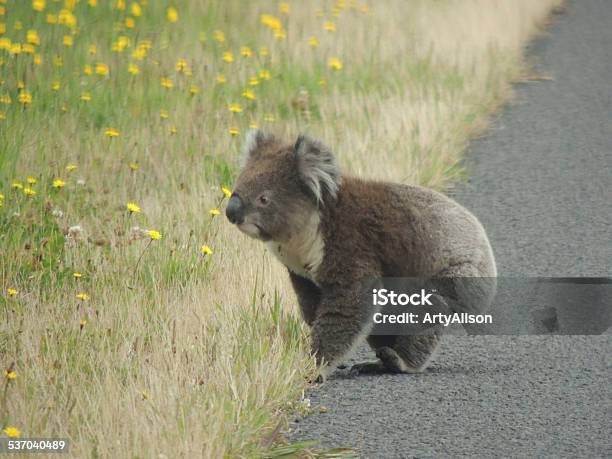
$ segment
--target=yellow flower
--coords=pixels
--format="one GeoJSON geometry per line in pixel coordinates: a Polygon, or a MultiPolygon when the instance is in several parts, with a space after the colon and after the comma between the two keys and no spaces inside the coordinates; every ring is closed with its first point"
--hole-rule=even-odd
{"type": "Polygon", "coordinates": [[[225,187],[221,186],[221,190],[225,197],[229,198],[230,197],[232,193],[231,190],[225,187]]]}
{"type": "Polygon", "coordinates": [[[80,100],[86,102],[91,100],[91,94],[87,92],[83,92],[80,97],[80,100]]]}
{"type": "Polygon", "coordinates": [[[133,2],[130,9],[133,16],[137,17],[141,16],[142,12],[141,6],[136,2],[133,2]]]}
{"type": "Polygon", "coordinates": [[[178,13],[176,9],[172,7],[169,7],[166,13],[168,21],[172,23],[176,23],[178,20],[178,13]]]}
{"type": "Polygon", "coordinates": [[[90,44],[88,48],[88,50],[89,54],[94,55],[98,54],[97,53],[97,46],[94,44],[90,44]]]}
{"type": "Polygon", "coordinates": [[[69,164],[65,167],[65,168],[66,171],[70,172],[76,169],[77,169],[78,166],[75,164],[71,164],[73,163],[69,164]]]}
{"type": "Polygon", "coordinates": [[[343,66],[342,62],[339,58],[335,57],[331,57],[328,61],[328,66],[334,70],[339,71],[337,70],[341,70],[343,66]]]}
{"type": "Polygon", "coordinates": [[[176,126],[172,126],[169,131],[171,135],[175,135],[177,133],[177,129],[176,126]]]}
{"type": "Polygon", "coordinates": [[[28,30],[26,39],[28,43],[35,45],[39,45],[40,43],[40,39],[38,34],[36,30],[28,30]]]}
{"type": "Polygon", "coordinates": [[[55,14],[47,14],[46,18],[46,22],[49,24],[57,24],[58,20],[58,16],[55,14]]]}
{"type": "Polygon", "coordinates": [[[13,371],[11,371],[5,370],[4,373],[5,378],[8,380],[15,380],[17,376],[15,372],[13,371]]]}
{"type": "Polygon", "coordinates": [[[33,63],[36,65],[41,65],[42,63],[42,56],[37,54],[35,54],[33,59],[33,63]]]}
{"type": "Polygon", "coordinates": [[[318,83],[321,87],[325,87],[327,84],[327,80],[325,78],[321,78],[318,82],[318,83]]]}
{"type": "Polygon", "coordinates": [[[134,64],[129,64],[128,68],[128,72],[133,75],[135,75],[139,74],[140,71],[138,67],[134,64]]]}
{"type": "Polygon", "coordinates": [[[92,75],[93,73],[93,69],[91,65],[87,64],[84,67],[84,74],[87,75],[92,75]]]}
{"type": "Polygon", "coordinates": [[[27,196],[31,197],[35,195],[36,195],[36,191],[29,187],[27,187],[23,189],[24,194],[27,196]]]}
{"type": "Polygon", "coordinates": [[[19,102],[24,105],[27,105],[32,103],[32,96],[29,92],[24,90],[25,91],[20,92],[18,99],[19,102]]]}
{"type": "Polygon", "coordinates": [[[279,5],[279,11],[284,14],[288,15],[290,12],[290,4],[287,2],[281,2],[279,5]]]}
{"type": "Polygon", "coordinates": [[[220,215],[221,212],[217,209],[211,209],[209,212],[213,218],[214,217],[220,215]]]}
{"type": "Polygon", "coordinates": [[[249,128],[252,129],[256,129],[258,128],[258,124],[254,121],[251,121],[249,124],[249,128]]]}
{"type": "Polygon", "coordinates": [[[132,172],[135,172],[138,168],[139,167],[137,163],[133,162],[132,161],[129,165],[130,168],[132,172]]]}
{"type": "Polygon", "coordinates": [[[69,47],[73,45],[74,41],[73,42],[73,37],[67,35],[63,37],[63,45],[69,47]]]}
{"type": "Polygon", "coordinates": [[[129,17],[127,17],[125,21],[126,28],[131,29],[135,27],[135,22],[133,18],[129,17]]]}
{"type": "Polygon", "coordinates": [[[128,202],[127,204],[127,208],[130,213],[139,213],[141,212],[141,208],[136,204],[132,202],[128,202]]]}
{"type": "Polygon", "coordinates": [[[13,426],[7,426],[4,430],[3,428],[4,433],[9,437],[16,438],[16,437],[20,437],[21,433],[19,429],[13,426]]]}
{"type": "Polygon", "coordinates": [[[110,138],[117,137],[120,135],[119,131],[113,128],[107,128],[105,131],[105,135],[110,138]]]}
{"type": "Polygon", "coordinates": [[[226,51],[225,53],[224,51],[222,58],[224,62],[230,63],[234,61],[233,53],[230,51],[226,51]]]}
{"type": "Polygon", "coordinates": [[[213,253],[212,249],[207,245],[203,245],[201,248],[201,253],[204,255],[212,255],[213,253]]]}
{"type": "Polygon", "coordinates": [[[161,119],[168,119],[169,115],[167,110],[161,109],[159,114],[161,119]]]}
{"type": "Polygon", "coordinates": [[[90,295],[86,293],[80,293],[76,295],[76,299],[77,298],[83,301],[86,301],[90,299],[90,295]]]}
{"type": "Polygon", "coordinates": [[[259,83],[259,78],[258,80],[257,76],[251,76],[249,80],[249,85],[254,86],[258,85],[259,83]]]}
{"type": "Polygon", "coordinates": [[[256,95],[255,94],[252,90],[248,89],[246,89],[242,92],[242,96],[250,100],[254,100],[256,99],[256,95]]]}
{"type": "Polygon", "coordinates": [[[33,54],[35,51],[35,49],[33,45],[28,43],[24,43],[22,46],[22,52],[29,54],[33,54]]]}
{"type": "Polygon", "coordinates": [[[25,82],[23,80],[19,80],[17,85],[18,89],[24,89],[25,87],[25,82]]]}
{"type": "Polygon", "coordinates": [[[194,95],[198,93],[199,91],[198,87],[194,85],[191,85],[190,90],[190,94],[194,95]]]}
{"type": "Polygon", "coordinates": [[[336,32],[336,27],[335,23],[330,21],[326,21],[324,24],[324,29],[329,32],[336,32]]]}
{"type": "Polygon", "coordinates": [[[261,23],[269,28],[273,30],[278,30],[282,28],[282,24],[280,20],[274,16],[267,14],[262,14],[260,17],[261,23]]]}
{"type": "Polygon", "coordinates": [[[77,278],[81,278],[82,277],[82,273],[78,272],[73,272],[73,277],[79,279],[77,278]]]}
{"type": "Polygon", "coordinates": [[[55,179],[52,183],[52,187],[57,188],[61,188],[65,186],[65,181],[61,179],[55,179]]]}
{"type": "Polygon", "coordinates": [[[0,40],[0,49],[10,50],[12,45],[12,43],[10,39],[5,37],[1,37],[0,40]]]}
{"type": "Polygon", "coordinates": [[[12,103],[12,99],[11,99],[10,95],[7,94],[5,95],[0,96],[0,103],[5,104],[7,105],[12,103]]]}
{"type": "Polygon", "coordinates": [[[224,32],[223,32],[219,30],[215,30],[213,33],[213,39],[219,43],[224,43],[225,41],[225,37],[224,32]]]}
{"type": "Polygon", "coordinates": [[[233,113],[241,113],[243,109],[242,108],[240,104],[236,103],[233,103],[229,105],[229,111],[233,113]]]}
{"type": "Polygon", "coordinates": [[[117,0],[115,4],[115,9],[122,11],[125,10],[126,6],[125,0],[117,0]]]}
{"type": "Polygon", "coordinates": [[[266,57],[269,55],[269,51],[268,47],[264,46],[263,46],[259,48],[259,53],[261,57],[266,57]]]}
{"type": "Polygon", "coordinates": [[[271,75],[270,71],[266,70],[267,69],[263,69],[259,71],[259,76],[262,80],[266,80],[267,81],[271,79],[271,75]]]}
{"type": "Polygon", "coordinates": [[[223,84],[227,81],[225,76],[221,74],[220,74],[216,76],[216,82],[219,84],[223,84]]]}
{"type": "Polygon", "coordinates": [[[18,290],[10,288],[8,289],[7,290],[7,294],[11,296],[14,296],[18,294],[18,290]]]}
{"type": "Polygon", "coordinates": [[[252,56],[253,54],[252,49],[246,46],[242,46],[240,49],[240,52],[241,56],[248,58],[252,56]]]}
{"type": "Polygon", "coordinates": [[[103,63],[97,63],[95,69],[96,74],[104,76],[108,74],[109,72],[109,66],[103,63]]]}
{"type": "Polygon", "coordinates": [[[320,44],[318,39],[314,36],[312,36],[308,39],[308,43],[310,47],[315,48],[319,47],[320,44]]]}
{"type": "Polygon", "coordinates": [[[80,322],[80,328],[82,328],[89,322],[85,319],[81,319],[80,322]]]}
{"type": "Polygon", "coordinates": [[[269,114],[264,115],[264,121],[269,122],[274,122],[276,118],[275,117],[274,115],[269,113],[269,114]]]}
{"type": "Polygon", "coordinates": [[[44,10],[45,6],[45,0],[33,0],[32,2],[32,6],[34,10],[40,12],[44,10]]]}
{"type": "Polygon", "coordinates": [[[97,5],[97,0],[88,0],[88,2],[89,6],[94,7],[98,6],[97,5]]]}
{"type": "Polygon", "coordinates": [[[180,58],[177,62],[175,67],[177,72],[183,72],[188,68],[188,64],[186,59],[184,58],[180,58]]]}
{"type": "Polygon", "coordinates": [[[14,182],[11,184],[12,188],[19,189],[23,189],[23,184],[19,182],[14,182]]]}
{"type": "Polygon", "coordinates": [[[238,128],[237,128],[232,127],[228,129],[229,134],[233,136],[238,136],[240,134],[240,130],[239,132],[238,128]]]}
{"type": "Polygon", "coordinates": [[[149,229],[148,234],[151,240],[159,240],[162,238],[162,234],[159,232],[155,230],[150,230],[149,229]]]}
{"type": "Polygon", "coordinates": [[[31,177],[28,177],[26,181],[27,181],[28,184],[32,185],[37,183],[37,179],[35,177],[29,176],[31,177]]]}
{"type": "Polygon", "coordinates": [[[161,79],[161,86],[167,89],[169,89],[173,87],[173,83],[171,79],[165,77],[161,79]]]}
{"type": "Polygon", "coordinates": [[[52,84],[52,90],[56,92],[60,90],[61,86],[60,82],[57,81],[52,84]]]}

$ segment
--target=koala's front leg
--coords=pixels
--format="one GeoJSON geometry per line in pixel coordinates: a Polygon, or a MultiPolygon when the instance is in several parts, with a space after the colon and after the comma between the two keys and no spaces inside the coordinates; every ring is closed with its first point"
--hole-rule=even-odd
{"type": "Polygon", "coordinates": [[[322,370],[322,376],[326,377],[331,368],[339,364],[358,345],[361,340],[367,336],[372,326],[372,308],[367,292],[371,290],[372,284],[367,285],[360,282],[348,288],[341,288],[323,289],[321,302],[318,308],[316,318],[312,325],[311,336],[311,349],[316,358],[318,364],[325,363],[325,367],[322,370]]]}
{"type": "Polygon", "coordinates": [[[289,272],[291,282],[297,297],[301,312],[304,319],[309,326],[311,327],[316,317],[316,313],[321,300],[321,290],[311,281],[290,271],[289,272]]]}

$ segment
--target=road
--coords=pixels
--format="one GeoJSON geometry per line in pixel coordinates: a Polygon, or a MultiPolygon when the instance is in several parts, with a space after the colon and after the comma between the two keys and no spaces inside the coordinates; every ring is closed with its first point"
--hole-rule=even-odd
{"type": "MultiPolygon", "coordinates": [[[[432,366],[423,374],[349,377],[342,371],[308,394],[316,413],[319,406],[326,406],[327,412],[301,418],[291,425],[290,440],[318,439],[322,448],[349,446],[357,448],[359,457],[379,458],[442,457],[612,457],[612,334],[596,336],[447,336],[432,366]]],[[[470,180],[451,194],[479,217],[490,235],[501,275],[612,277],[612,0],[582,0],[568,3],[566,14],[556,16],[548,34],[532,44],[529,51],[538,73],[551,76],[553,80],[517,84],[515,98],[493,123],[485,138],[474,141],[467,152],[470,180]]],[[[363,349],[352,359],[353,363],[375,357],[363,349]]]]}

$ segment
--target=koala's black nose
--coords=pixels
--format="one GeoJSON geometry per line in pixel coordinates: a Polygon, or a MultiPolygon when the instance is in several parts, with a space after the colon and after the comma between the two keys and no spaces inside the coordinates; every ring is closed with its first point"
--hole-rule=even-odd
{"type": "Polygon", "coordinates": [[[237,194],[233,194],[230,198],[227,204],[226,211],[226,215],[230,222],[234,224],[240,224],[244,221],[243,208],[243,204],[241,199],[237,194]]]}

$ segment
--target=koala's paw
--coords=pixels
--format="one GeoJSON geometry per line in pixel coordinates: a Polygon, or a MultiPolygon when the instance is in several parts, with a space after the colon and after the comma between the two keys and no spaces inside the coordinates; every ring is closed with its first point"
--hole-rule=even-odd
{"type": "Polygon", "coordinates": [[[353,376],[385,373],[385,367],[381,361],[377,361],[375,362],[367,362],[359,363],[354,365],[350,368],[349,373],[352,377],[353,376]]]}

